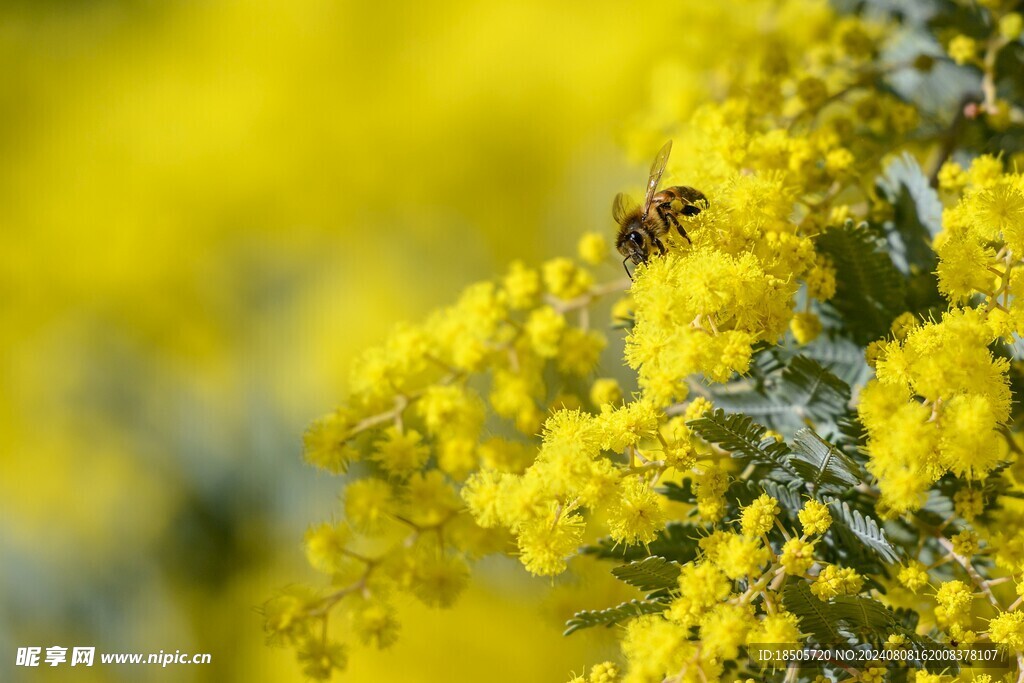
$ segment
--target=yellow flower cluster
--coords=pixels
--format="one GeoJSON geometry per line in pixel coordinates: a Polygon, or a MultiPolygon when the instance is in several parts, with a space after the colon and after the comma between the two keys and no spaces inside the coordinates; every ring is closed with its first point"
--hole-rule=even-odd
{"type": "MultiPolygon", "coordinates": [[[[557,574],[582,542],[584,527],[580,506],[603,506],[614,499],[618,505],[606,522],[622,540],[648,542],[665,521],[657,494],[637,476],[622,478],[622,468],[599,456],[600,448],[653,438],[659,418],[646,402],[613,408],[622,398],[616,379],[596,380],[589,392],[572,393],[592,376],[607,339],[589,326],[589,304],[626,286],[623,280],[595,288],[590,272],[569,259],[554,259],[538,271],[514,262],[501,283],[483,282],[468,287],[456,303],[431,315],[422,326],[400,325],[383,345],[370,349],[353,363],[349,398],[342,407],[312,423],[303,438],[306,460],[331,474],[344,474],[359,462],[359,476],[349,478],[343,498],[344,521],[316,525],[305,536],[310,565],[330,576],[334,589],[326,594],[290,592],[268,603],[266,624],[273,640],[295,646],[311,677],[324,678],[345,665],[346,645],[327,635],[328,614],[347,614],[348,631],[360,642],[386,648],[398,637],[394,595],[405,591],[428,605],[449,606],[465,586],[473,558],[506,549],[512,530],[524,565],[537,574],[557,574]],[[594,408],[607,411],[600,421],[580,410],[559,412],[546,423],[547,442],[538,455],[528,438],[540,428],[549,405],[580,405],[588,393],[594,408]],[[491,414],[521,436],[495,436],[483,427],[491,414]]],[[[606,258],[608,245],[592,235],[580,247],[585,261],[606,258]]]]}
{"type": "Polygon", "coordinates": [[[654,491],[646,475],[659,472],[666,467],[665,461],[647,461],[638,447],[643,441],[662,436],[658,430],[659,416],[651,405],[641,400],[615,408],[606,405],[597,416],[577,410],[559,410],[544,424],[543,441],[534,463],[521,474],[484,469],[469,478],[462,495],[478,523],[485,527],[501,526],[515,533],[523,565],[535,575],[555,575],[565,570],[567,559],[575,553],[583,536],[585,524],[581,508],[606,510],[605,524],[614,541],[629,544],[652,542],[666,520],[662,500],[654,491]],[[601,452],[608,450],[621,452],[627,448],[638,465],[617,464],[601,452]]]}
{"type": "Polygon", "coordinates": [[[984,155],[976,158],[966,170],[954,162],[947,162],[940,172],[940,182],[950,204],[943,212],[943,229],[934,242],[940,260],[938,271],[940,290],[954,303],[967,301],[976,295],[984,295],[986,309],[999,312],[991,324],[1000,336],[1008,336],[1011,332],[1022,328],[1024,303],[1017,303],[1017,292],[1021,285],[1018,264],[1024,251],[1024,177],[1018,174],[1002,172],[1002,162],[997,158],[984,155]]]}
{"type": "MultiPolygon", "coordinates": [[[[701,682],[748,674],[738,660],[749,644],[801,642],[806,636],[801,608],[822,615],[835,606],[912,607],[920,614],[920,631],[966,643],[982,638],[1024,650],[1021,599],[995,595],[1024,582],[1024,511],[1009,505],[993,511],[990,500],[1022,478],[1019,470],[991,479],[1021,446],[1011,434],[1011,362],[997,345],[1024,331],[1024,180],[995,156],[978,155],[968,166],[949,160],[933,173],[944,207],[932,293],[945,295],[952,306],[891,313],[891,337],[872,343],[865,354],[876,375],[839,406],[830,427],[863,426],[864,440],[846,433],[823,455],[788,446],[780,433],[729,428],[719,441],[705,432],[721,383],[748,388],[762,378],[751,363],[759,351],[782,342],[800,347],[844,335],[840,313],[842,259],[826,245],[848,220],[864,220],[873,228],[901,219],[873,185],[894,149],[921,130],[918,110],[882,82],[892,71],[932,69],[934,56],[882,68],[876,62],[889,28],[855,17],[837,17],[824,3],[811,0],[763,0],[730,30],[751,47],[741,55],[716,55],[720,82],[680,111],[678,102],[662,102],[629,133],[630,144],[648,155],[670,130],[676,145],[665,179],[698,187],[710,200],[684,224],[690,240],[667,234],[668,251],[635,268],[633,282],[617,273],[607,234],[584,234],[574,258],[555,258],[537,268],[516,261],[500,279],[475,284],[420,326],[404,326],[355,362],[345,405],[312,424],[304,439],[307,460],[330,473],[347,473],[343,520],[314,526],[305,538],[309,562],[332,580],[330,592],[289,591],[267,605],[267,629],[275,640],[295,645],[310,676],[321,677],[345,665],[345,646],[327,635],[328,613],[341,612],[354,641],[385,647],[397,638],[396,595],[406,593],[429,605],[449,606],[466,583],[472,561],[490,552],[513,554],[530,574],[548,577],[562,574],[585,545],[607,557],[648,556],[662,543],[690,561],[654,561],[670,578],[634,612],[623,613],[622,661],[600,663],[573,681],[591,683],[701,682]],[[611,305],[611,322],[625,329],[622,364],[601,368],[608,319],[595,304],[628,291],[611,305]],[[917,513],[936,490],[944,519],[917,513]],[[689,531],[684,541],[669,532],[684,519],[689,531]],[[1006,574],[997,584],[984,574],[993,564],[1006,574]]],[[[990,9],[997,36],[988,41],[953,36],[946,65],[990,70],[988,55],[1021,29],[1019,15],[990,9]]],[[[819,432],[816,412],[801,404],[792,411],[807,429],[819,432]]],[[[886,670],[875,663],[854,672],[858,680],[881,680],[886,670]]],[[[905,631],[875,634],[897,647],[913,635],[905,631]]],[[[986,92],[983,107],[991,123],[1000,104],[986,92]]],[[[908,264],[904,279],[929,277],[908,264]]]]}
{"type": "Polygon", "coordinates": [[[877,379],[867,383],[861,394],[858,413],[868,433],[869,470],[878,478],[884,505],[898,514],[921,507],[928,488],[946,472],[974,479],[983,478],[1007,453],[1007,443],[998,429],[1009,417],[1010,397],[1007,360],[994,357],[988,346],[995,338],[983,311],[976,309],[952,309],[937,322],[922,323],[908,331],[903,341],[894,340],[881,345],[876,362],[877,379]]]}
{"type": "MultiPolygon", "coordinates": [[[[737,658],[741,647],[755,643],[797,643],[804,639],[797,617],[782,607],[777,591],[787,577],[810,582],[810,591],[824,601],[841,594],[857,594],[863,585],[863,579],[852,569],[825,565],[814,578],[807,573],[816,563],[813,554],[814,542],[807,536],[791,536],[778,521],[779,508],[777,499],[762,494],[738,513],[738,522],[742,532],[714,531],[700,541],[700,558],[681,567],[677,588],[663,618],[655,616],[642,617],[631,622],[622,645],[623,653],[630,664],[625,681],[661,680],[681,675],[685,680],[714,679],[722,675],[724,662],[737,658]],[[775,558],[766,535],[777,527],[786,539],[782,557],[775,558]],[[696,628],[700,638],[695,643],[687,635],[696,628]],[[736,581],[743,581],[744,590],[739,590],[736,581]]],[[[808,519],[823,520],[828,510],[816,501],[807,501],[800,514],[808,519]]]]}

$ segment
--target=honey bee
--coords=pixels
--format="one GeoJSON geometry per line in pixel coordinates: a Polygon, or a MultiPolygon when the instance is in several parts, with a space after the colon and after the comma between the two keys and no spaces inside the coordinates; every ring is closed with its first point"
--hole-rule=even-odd
{"type": "Polygon", "coordinates": [[[660,254],[666,253],[666,248],[661,239],[674,226],[688,242],[692,242],[680,222],[680,216],[690,217],[700,213],[701,209],[696,202],[708,202],[703,193],[691,187],[675,186],[656,191],[666,166],[672,145],[670,140],[659,151],[651,167],[643,207],[639,206],[623,193],[616,194],[612,209],[613,218],[620,227],[616,242],[617,249],[624,257],[622,264],[628,274],[632,278],[626,262],[630,260],[635,264],[646,263],[653,248],[657,248],[660,254]]]}

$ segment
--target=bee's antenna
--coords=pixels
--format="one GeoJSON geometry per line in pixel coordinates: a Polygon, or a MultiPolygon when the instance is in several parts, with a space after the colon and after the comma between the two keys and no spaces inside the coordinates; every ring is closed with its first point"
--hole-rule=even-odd
{"type": "Polygon", "coordinates": [[[623,259],[622,264],[627,274],[627,275],[631,281],[633,280],[632,276],[628,269],[628,265],[627,267],[626,262],[631,257],[627,256],[623,259]]]}

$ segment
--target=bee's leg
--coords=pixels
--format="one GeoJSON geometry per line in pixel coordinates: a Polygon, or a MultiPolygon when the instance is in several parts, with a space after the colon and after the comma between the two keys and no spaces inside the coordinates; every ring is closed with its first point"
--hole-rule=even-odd
{"type": "Polygon", "coordinates": [[[664,255],[666,253],[666,249],[664,245],[659,238],[656,236],[652,238],[653,243],[659,250],[660,255],[664,255]]]}
{"type": "Polygon", "coordinates": [[[656,206],[655,210],[660,218],[666,231],[670,230],[672,225],[674,224],[678,227],[678,223],[671,209],[671,202],[664,202],[656,206]]]}
{"type": "Polygon", "coordinates": [[[631,281],[633,280],[632,275],[629,270],[627,265],[626,264],[630,257],[628,256],[627,256],[623,259],[622,264],[627,274],[627,275],[631,281]]]}
{"type": "MultiPolygon", "coordinates": [[[[692,241],[687,234],[675,215],[670,208],[670,204],[666,203],[659,206],[657,210],[665,223],[666,229],[670,229],[670,224],[675,226],[682,237],[686,239],[688,243],[692,244],[692,241]]],[[[683,207],[683,212],[686,213],[686,209],[692,206],[683,207]]],[[[694,215],[688,213],[685,215],[694,215]]]]}

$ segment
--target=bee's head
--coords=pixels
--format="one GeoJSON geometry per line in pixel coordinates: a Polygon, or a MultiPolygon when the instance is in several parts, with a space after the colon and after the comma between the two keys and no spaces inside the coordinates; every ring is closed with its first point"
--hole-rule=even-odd
{"type": "MultiPolygon", "coordinates": [[[[638,265],[646,262],[649,251],[645,235],[638,230],[625,230],[620,234],[617,244],[618,251],[624,256],[623,263],[624,267],[627,259],[638,265]]],[[[629,274],[628,267],[625,271],[629,274]]]]}
{"type": "Polygon", "coordinates": [[[646,261],[646,256],[648,252],[648,248],[644,234],[637,230],[624,230],[619,237],[617,244],[618,251],[624,256],[632,261],[636,264],[646,261]]]}

